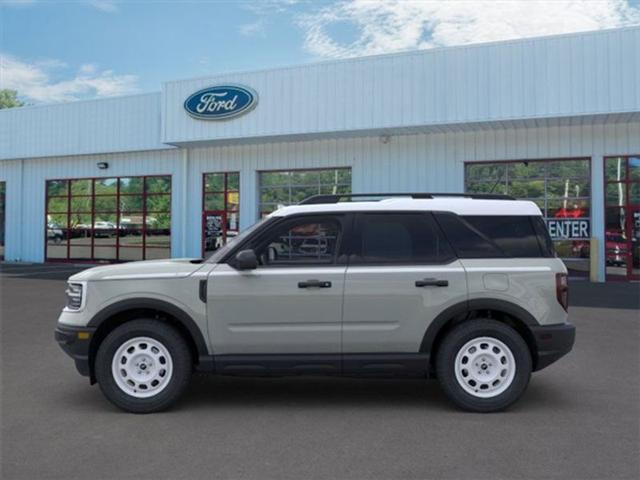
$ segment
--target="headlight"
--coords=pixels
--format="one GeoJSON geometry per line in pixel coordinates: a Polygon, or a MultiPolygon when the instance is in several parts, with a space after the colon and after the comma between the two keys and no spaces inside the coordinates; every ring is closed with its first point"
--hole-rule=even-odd
{"type": "Polygon", "coordinates": [[[66,307],[71,310],[78,310],[82,307],[83,289],[83,285],[75,283],[68,283],[66,291],[67,302],[66,303],[66,307]]]}

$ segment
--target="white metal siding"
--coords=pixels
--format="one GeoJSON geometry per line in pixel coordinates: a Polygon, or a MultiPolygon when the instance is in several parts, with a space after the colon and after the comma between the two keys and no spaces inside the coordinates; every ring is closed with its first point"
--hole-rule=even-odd
{"type": "Polygon", "coordinates": [[[177,150],[163,150],[121,154],[116,154],[70,157],[59,157],[0,162],[0,181],[6,178],[7,184],[6,260],[44,262],[45,234],[45,181],[50,179],[128,176],[141,175],[168,174],[172,176],[172,256],[177,257],[184,255],[182,227],[184,206],[183,193],[184,177],[180,161],[181,152],[177,150]],[[96,162],[109,162],[109,170],[101,170],[96,167],[96,162]]]}
{"type": "Polygon", "coordinates": [[[338,61],[288,68],[254,72],[235,73],[165,83],[162,95],[162,140],[168,144],[215,140],[318,134],[345,131],[376,131],[425,125],[452,125],[465,123],[590,115],[640,111],[640,27],[624,29],[431,50],[338,61]],[[190,94],[206,86],[225,83],[247,84],[258,92],[259,104],[250,114],[228,121],[203,121],[190,118],[183,109],[183,102],[190,94]]]}
{"type": "Polygon", "coordinates": [[[171,147],[160,143],[160,93],[155,93],[99,100],[74,102],[61,104],[0,110],[0,159],[89,154],[98,153],[151,150],[171,147]]]}
{"type": "Polygon", "coordinates": [[[25,218],[23,215],[21,203],[21,196],[23,177],[22,173],[23,161],[6,161],[0,163],[0,181],[6,182],[5,201],[5,259],[21,259],[23,242],[21,237],[22,233],[21,224],[25,222],[25,218]]]}

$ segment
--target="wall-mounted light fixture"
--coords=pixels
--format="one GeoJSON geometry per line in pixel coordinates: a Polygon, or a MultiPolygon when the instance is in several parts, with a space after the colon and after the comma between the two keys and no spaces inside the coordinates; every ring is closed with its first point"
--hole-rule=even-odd
{"type": "Polygon", "coordinates": [[[107,162],[98,162],[97,165],[98,168],[102,170],[108,169],[109,165],[107,162]]]}

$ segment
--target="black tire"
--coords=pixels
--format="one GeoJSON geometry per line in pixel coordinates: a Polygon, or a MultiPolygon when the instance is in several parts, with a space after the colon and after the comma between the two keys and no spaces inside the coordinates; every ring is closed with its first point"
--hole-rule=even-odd
{"type": "Polygon", "coordinates": [[[95,363],[95,375],[103,394],[115,405],[123,410],[133,413],[150,413],[164,410],[171,406],[181,395],[188,385],[192,374],[193,362],[187,343],[183,337],[176,329],[161,321],[148,319],[136,319],[128,322],[118,327],[108,334],[99,346],[95,363]],[[169,352],[173,366],[173,371],[169,380],[164,389],[155,395],[147,398],[138,398],[126,392],[118,386],[112,372],[112,360],[119,347],[125,342],[136,337],[149,337],[161,343],[169,352]]]}
{"type": "Polygon", "coordinates": [[[436,361],[436,373],[440,384],[446,395],[455,405],[464,410],[482,413],[500,411],[505,409],[519,399],[526,389],[530,379],[532,367],[531,353],[526,343],[517,331],[507,325],[497,321],[488,319],[475,319],[460,324],[447,334],[438,349],[436,361]],[[470,341],[478,337],[492,337],[502,342],[510,349],[515,361],[515,376],[507,389],[491,398],[480,398],[465,391],[456,378],[455,370],[455,362],[459,351],[470,341]]]}

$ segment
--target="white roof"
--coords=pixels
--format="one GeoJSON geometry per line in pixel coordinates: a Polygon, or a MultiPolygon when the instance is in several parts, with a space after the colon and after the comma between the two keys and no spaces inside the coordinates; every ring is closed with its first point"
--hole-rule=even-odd
{"type": "Polygon", "coordinates": [[[407,197],[402,197],[383,199],[379,201],[358,201],[322,204],[296,205],[284,207],[272,213],[271,216],[286,216],[304,213],[363,211],[439,211],[450,212],[462,215],[503,215],[542,216],[541,211],[534,202],[522,200],[509,200],[479,199],[441,196],[431,199],[415,199],[407,197]]]}

